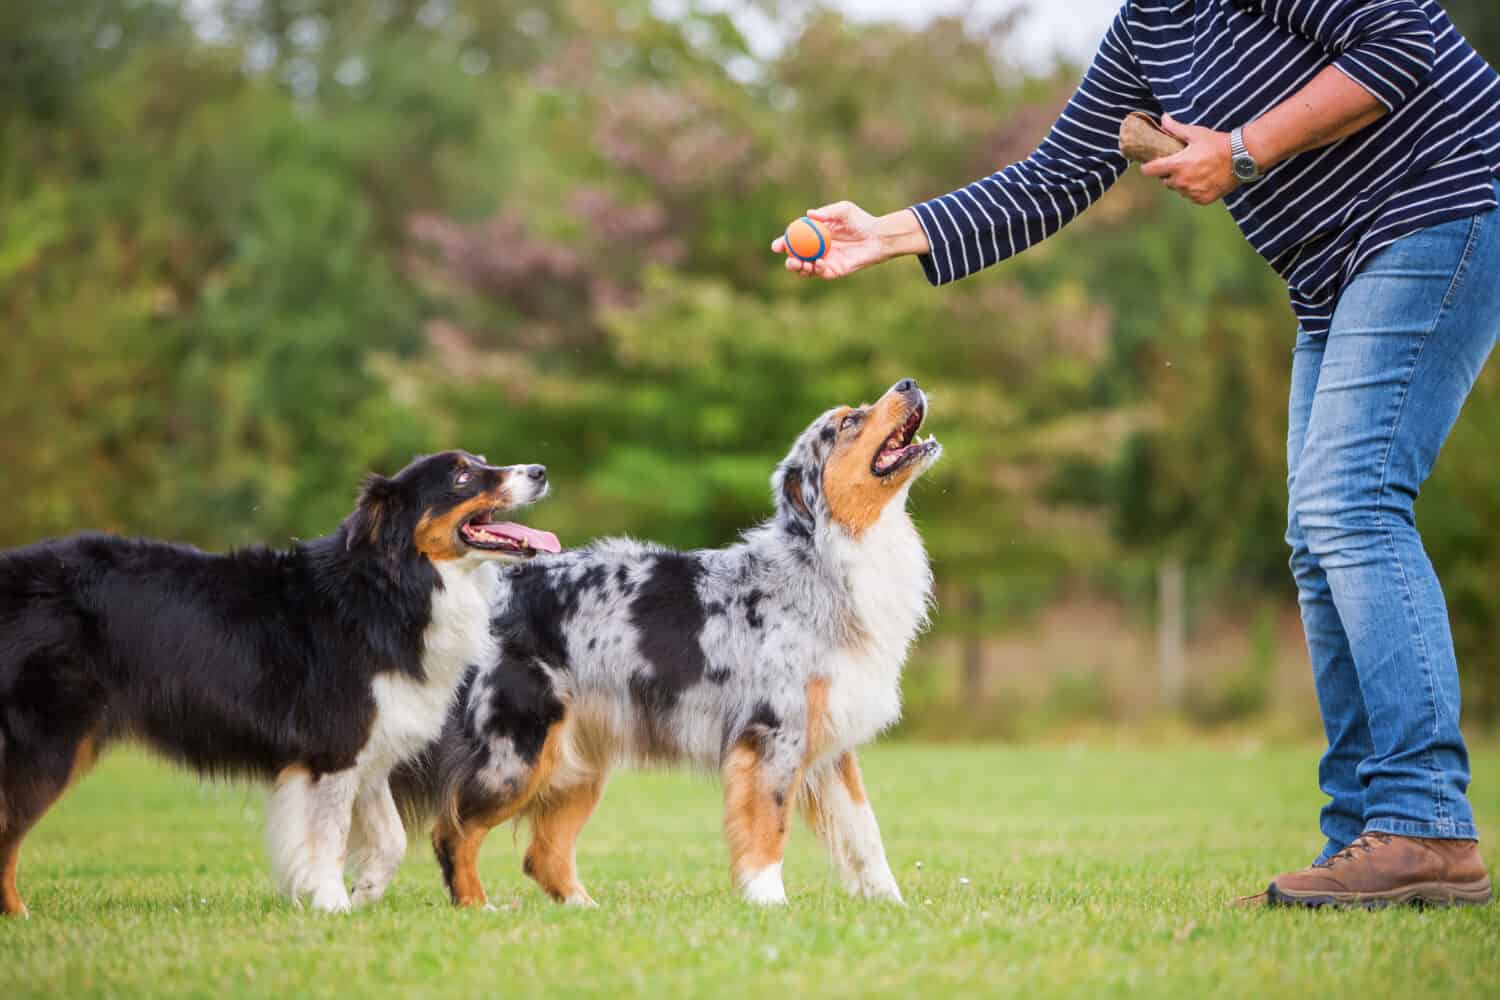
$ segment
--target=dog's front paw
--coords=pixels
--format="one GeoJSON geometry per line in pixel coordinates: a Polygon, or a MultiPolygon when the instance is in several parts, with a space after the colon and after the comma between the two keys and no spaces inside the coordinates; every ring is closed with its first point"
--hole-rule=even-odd
{"type": "Polygon", "coordinates": [[[758,905],[786,905],[787,899],[781,873],[781,864],[777,863],[742,877],[740,886],[743,898],[750,903],[758,905]]]}
{"type": "Polygon", "coordinates": [[[866,873],[851,882],[848,886],[850,894],[857,897],[871,900],[888,902],[904,906],[904,900],[892,875],[888,870],[881,873],[866,873]]]}
{"type": "Polygon", "coordinates": [[[314,910],[320,912],[334,914],[349,913],[352,907],[350,896],[342,884],[328,884],[317,888],[312,895],[311,905],[314,910]]]}

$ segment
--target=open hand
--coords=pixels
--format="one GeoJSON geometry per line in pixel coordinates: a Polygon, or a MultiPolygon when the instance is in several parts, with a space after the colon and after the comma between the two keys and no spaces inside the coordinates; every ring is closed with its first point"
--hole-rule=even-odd
{"type": "Polygon", "coordinates": [[[844,277],[873,264],[881,263],[890,256],[878,228],[876,218],[851,202],[841,201],[821,208],[809,210],[806,216],[825,225],[828,231],[828,246],[825,255],[814,262],[803,261],[788,254],[784,234],[770,245],[773,252],[787,254],[786,269],[808,277],[821,277],[829,280],[844,277]]]}
{"type": "Polygon", "coordinates": [[[1219,200],[1236,189],[1240,183],[1233,173],[1229,134],[1206,128],[1182,124],[1167,116],[1162,121],[1163,129],[1189,145],[1179,153],[1152,161],[1141,168],[1145,175],[1162,179],[1163,185],[1202,206],[1219,200]]]}

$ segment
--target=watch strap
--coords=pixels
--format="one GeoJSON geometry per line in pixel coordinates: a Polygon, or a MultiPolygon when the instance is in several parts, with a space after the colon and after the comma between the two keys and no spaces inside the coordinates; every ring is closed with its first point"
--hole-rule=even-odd
{"type": "Polygon", "coordinates": [[[1230,132],[1231,155],[1233,171],[1238,179],[1246,183],[1253,183],[1262,177],[1259,166],[1249,152],[1244,140],[1243,127],[1237,127],[1230,132]],[[1246,163],[1251,169],[1246,173],[1242,168],[1246,163]]]}

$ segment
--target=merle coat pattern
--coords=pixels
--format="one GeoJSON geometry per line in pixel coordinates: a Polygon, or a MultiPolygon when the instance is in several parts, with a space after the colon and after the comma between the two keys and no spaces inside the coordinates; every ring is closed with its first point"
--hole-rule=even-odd
{"type": "Polygon", "coordinates": [[[524,868],[552,897],[579,905],[592,902],[577,877],[573,846],[613,767],[626,763],[687,762],[723,773],[732,873],[746,899],[767,903],[785,902],[780,870],[790,807],[799,802],[834,856],[851,892],[899,900],[853,753],[900,716],[899,675],[909,645],[926,621],[931,579],[925,551],[904,506],[910,485],[941,453],[936,441],[913,441],[925,411],[925,396],[907,379],[872,407],[830,409],[803,432],[772,478],[776,515],[726,549],[680,552],[633,540],[608,540],[504,570],[492,626],[499,655],[470,676],[427,767],[397,771],[397,799],[409,814],[438,813],[432,839],[451,897],[459,905],[485,902],[475,865],[483,835],[495,825],[525,814],[534,830],[524,868]]]}

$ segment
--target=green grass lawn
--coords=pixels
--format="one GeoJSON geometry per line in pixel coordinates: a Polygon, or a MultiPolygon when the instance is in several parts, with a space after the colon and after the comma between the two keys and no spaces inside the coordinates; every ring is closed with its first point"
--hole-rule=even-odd
{"type": "MultiPolygon", "coordinates": [[[[657,774],[620,776],[581,841],[580,870],[600,909],[574,912],[549,903],[520,872],[520,849],[504,829],[489,838],[482,869],[497,912],[456,912],[447,906],[431,856],[419,837],[388,899],[374,909],[335,919],[293,910],[272,893],[261,838],[262,794],[251,788],[205,784],[129,752],[112,755],[43,822],[27,843],[20,874],[33,919],[0,922],[0,995],[495,995],[1014,995],[1380,995],[1500,996],[1500,907],[1454,911],[1306,912],[1230,910],[1230,896],[1259,889],[1277,870],[1305,862],[1317,848],[1313,750],[1277,751],[974,748],[891,744],[866,754],[865,773],[907,909],[846,900],[810,833],[796,829],[786,867],[790,907],[770,912],[746,907],[730,891],[718,825],[719,788],[703,778],[657,774]]],[[[1500,752],[1482,752],[1474,761],[1481,825],[1500,830],[1500,752]]]]}

